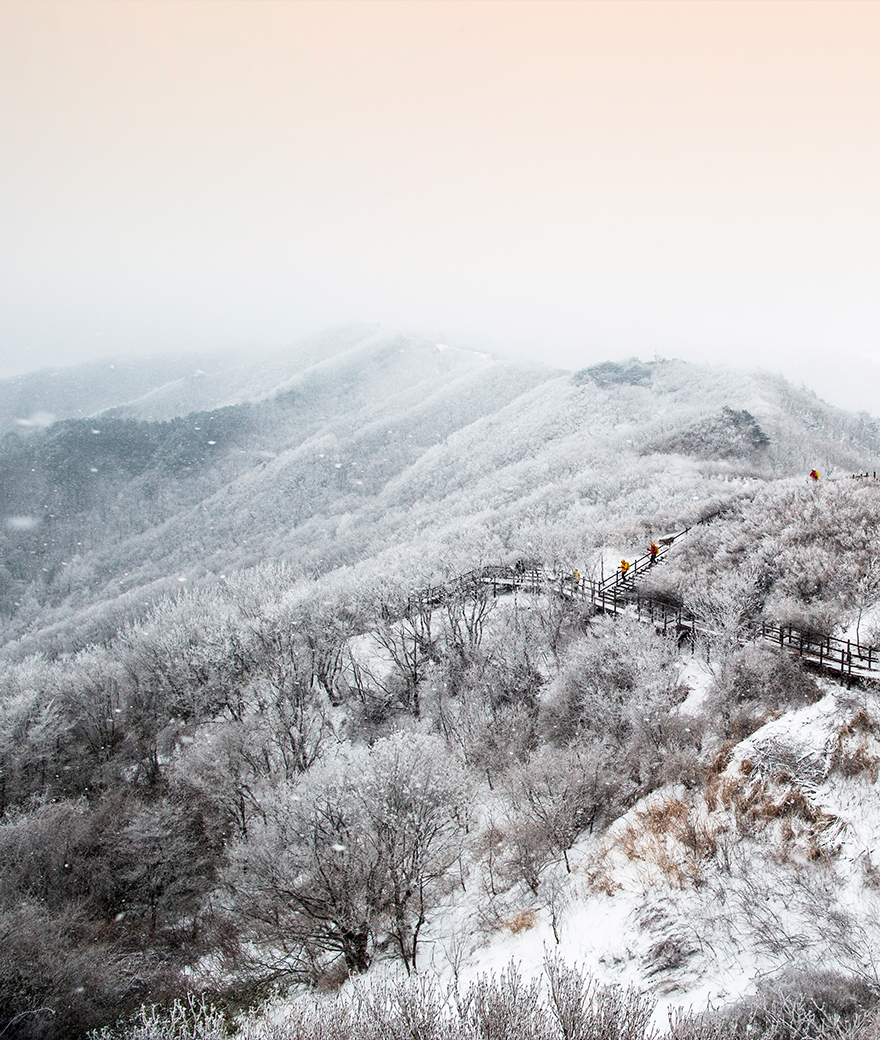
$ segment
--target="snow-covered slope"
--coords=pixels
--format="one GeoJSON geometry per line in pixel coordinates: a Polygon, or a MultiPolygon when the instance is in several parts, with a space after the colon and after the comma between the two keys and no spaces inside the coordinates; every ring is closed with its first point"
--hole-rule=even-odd
{"type": "Polygon", "coordinates": [[[303,574],[362,564],[390,552],[417,580],[540,546],[540,555],[573,566],[596,546],[648,521],[656,530],[688,520],[697,502],[726,497],[767,473],[875,469],[879,443],[874,424],[831,408],[777,378],[667,362],[641,366],[634,382],[625,366],[610,366],[611,375],[564,374],[358,326],[335,330],[284,357],[170,383],[78,427],[69,424],[25,434],[2,455],[6,558],[16,562],[0,579],[10,617],[7,638],[60,623],[70,631],[71,613],[119,601],[119,609],[183,582],[201,581],[270,559],[289,559],[303,574]],[[752,439],[731,451],[724,439],[744,436],[752,439]],[[194,403],[206,410],[168,419],[194,403]],[[146,424],[144,416],[167,417],[163,423],[146,424]]]}
{"type": "MultiPolygon", "coordinates": [[[[802,970],[851,972],[875,984],[880,980],[880,901],[876,882],[880,853],[880,702],[875,694],[851,691],[826,681],[821,701],[783,714],[725,752],[726,766],[698,792],[676,785],[654,791],[599,836],[582,838],[569,853],[571,875],[557,863],[558,882],[565,890],[554,926],[552,909],[524,899],[494,933],[471,942],[471,953],[456,969],[464,978],[502,970],[512,959],[526,975],[541,977],[547,952],[554,949],[602,981],[635,985],[660,997],[657,1019],[663,1025],[670,1007],[719,1007],[750,992],[758,978],[776,975],[795,964],[802,970]]],[[[439,970],[451,970],[438,955],[439,970]]]]}

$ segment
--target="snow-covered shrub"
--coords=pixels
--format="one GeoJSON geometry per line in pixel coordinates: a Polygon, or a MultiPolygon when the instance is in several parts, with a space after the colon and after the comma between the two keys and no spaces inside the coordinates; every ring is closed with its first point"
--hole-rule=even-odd
{"type": "Polygon", "coordinates": [[[535,724],[533,714],[520,704],[504,704],[493,710],[478,693],[479,701],[475,706],[466,704],[456,720],[456,741],[467,764],[486,776],[490,786],[494,786],[508,768],[526,760],[536,745],[535,724]]]}
{"type": "Polygon", "coordinates": [[[133,1008],[143,985],[157,984],[157,966],[153,957],[135,957],[115,940],[110,929],[99,929],[86,911],[73,906],[51,911],[37,899],[4,890],[0,895],[0,1036],[14,1040],[49,1040],[56,1037],[77,1037],[133,1008]]]}
{"type": "Polygon", "coordinates": [[[563,749],[545,747],[534,753],[528,762],[512,767],[505,778],[504,789],[508,800],[504,870],[512,881],[525,883],[537,896],[542,872],[552,859],[563,858],[568,869],[568,851],[582,833],[613,819],[632,799],[635,790],[633,782],[616,770],[613,751],[598,740],[574,743],[563,749]]]}
{"type": "Polygon", "coordinates": [[[715,669],[715,679],[704,710],[707,715],[722,722],[723,730],[741,738],[747,736],[761,725],[770,715],[815,701],[821,696],[821,690],[816,681],[804,668],[799,660],[786,652],[747,645],[730,651],[715,669]]]}
{"type": "Polygon", "coordinates": [[[285,1007],[285,1018],[269,1022],[252,1015],[236,1026],[226,1022],[220,1011],[199,1000],[178,1001],[166,1009],[144,1008],[127,1026],[90,1033],[90,1040],[311,1040],[663,1040],[854,1040],[873,1040],[877,994],[857,980],[831,973],[793,972],[783,979],[760,983],[757,994],[730,1007],[700,1013],[675,1011],[664,1031],[652,1024],[654,1003],[648,995],[633,988],[601,984],[576,966],[550,956],[545,962],[546,979],[525,980],[513,964],[499,974],[479,977],[463,988],[446,988],[434,976],[420,975],[348,989],[332,1000],[301,997],[285,1007]]]}
{"type": "Polygon", "coordinates": [[[873,481],[828,480],[815,485],[803,479],[785,479],[766,483],[729,503],[720,516],[693,530],[672,549],[662,568],[649,578],[656,588],[684,602],[710,629],[733,638],[761,619],[771,624],[792,624],[803,630],[831,634],[843,610],[856,614],[869,608],[880,597],[875,545],[876,518],[880,512],[880,487],[873,481]]]}
{"type": "Polygon", "coordinates": [[[757,993],[718,1015],[734,1025],[737,1036],[754,1037],[758,1040],[803,1040],[814,1037],[824,1040],[867,1040],[875,1034],[867,1032],[870,1011],[877,1005],[878,993],[863,980],[829,971],[808,970],[790,971],[779,978],[759,981],[757,993]]]}
{"type": "Polygon", "coordinates": [[[563,658],[559,674],[548,686],[541,700],[538,727],[545,740],[557,746],[598,741],[611,751],[606,771],[625,796],[647,793],[664,777],[672,780],[670,752],[681,761],[682,779],[695,780],[699,726],[694,727],[672,712],[685,696],[678,682],[679,664],[674,643],[637,622],[619,619],[595,622],[586,636],[570,647],[563,658]]]}
{"type": "Polygon", "coordinates": [[[202,1000],[191,999],[173,1001],[170,1007],[144,1006],[125,1026],[113,1029],[106,1027],[90,1035],[90,1040],[227,1040],[229,1033],[224,1015],[219,1009],[202,1000]]]}
{"type": "Polygon", "coordinates": [[[580,969],[556,957],[548,957],[544,962],[549,985],[549,1003],[562,1040],[650,1040],[656,1034],[651,1025],[653,1003],[647,995],[632,988],[601,984],[588,976],[580,969]]]}
{"type": "Polygon", "coordinates": [[[513,964],[497,976],[481,977],[474,981],[460,999],[458,1014],[464,1036],[483,1037],[487,1040],[549,1040],[552,1036],[552,1021],[541,1000],[541,989],[539,980],[524,981],[513,964]]]}

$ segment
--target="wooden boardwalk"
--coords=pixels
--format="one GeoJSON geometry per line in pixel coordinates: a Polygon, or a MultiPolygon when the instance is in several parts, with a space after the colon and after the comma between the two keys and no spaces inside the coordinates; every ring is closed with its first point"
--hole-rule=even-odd
{"type": "MultiPolygon", "coordinates": [[[[717,634],[683,607],[640,593],[636,579],[658,565],[674,543],[692,528],[687,528],[657,541],[658,552],[653,559],[648,553],[633,560],[626,575],[619,570],[602,581],[595,582],[572,571],[566,574],[547,570],[534,561],[489,566],[472,570],[441,584],[423,589],[408,598],[402,614],[439,607],[449,600],[480,595],[502,596],[520,592],[530,594],[551,594],[590,605],[595,612],[610,615],[625,615],[654,626],[658,632],[694,642],[701,635],[710,638],[717,634]]],[[[880,677],[880,650],[856,642],[804,631],[791,625],[777,626],[762,622],[743,633],[738,642],[742,645],[757,643],[775,647],[799,657],[809,667],[848,682],[857,682],[880,677]]],[[[697,522],[707,522],[719,514],[713,513],[697,522]]]]}

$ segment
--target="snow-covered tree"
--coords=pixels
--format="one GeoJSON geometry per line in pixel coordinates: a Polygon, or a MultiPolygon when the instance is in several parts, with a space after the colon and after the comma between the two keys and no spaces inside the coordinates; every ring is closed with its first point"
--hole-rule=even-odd
{"type": "Polygon", "coordinates": [[[264,797],[261,819],[252,824],[247,839],[236,846],[229,878],[240,915],[256,923],[266,948],[287,951],[300,957],[317,957],[326,952],[341,954],[349,971],[362,972],[370,965],[377,937],[388,933],[406,967],[414,967],[420,930],[441,891],[441,883],[458,854],[459,839],[466,823],[466,784],[438,738],[397,733],[368,749],[352,749],[313,769],[295,783],[285,783],[264,797]]]}

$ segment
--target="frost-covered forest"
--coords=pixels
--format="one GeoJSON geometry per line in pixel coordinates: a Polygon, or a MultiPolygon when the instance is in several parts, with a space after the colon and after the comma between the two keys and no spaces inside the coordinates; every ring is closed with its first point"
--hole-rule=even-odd
{"type": "Polygon", "coordinates": [[[141,371],[1,383],[0,568],[0,1034],[6,1037],[223,1037],[487,1037],[644,1039],[665,1027],[675,1037],[873,1038],[880,1022],[880,698],[873,678],[849,683],[754,635],[760,622],[880,648],[880,577],[876,549],[880,503],[880,430],[872,417],[841,412],[776,377],[666,362],[610,362],[570,374],[350,325],[260,363],[206,362],[197,372],[153,362],[141,371]],[[613,614],[561,591],[569,574],[593,582],[688,527],[638,580],[641,593],[697,619],[694,638],[661,631],[625,607],[613,614]],[[555,576],[526,590],[452,578],[492,566],[555,576]]]}

